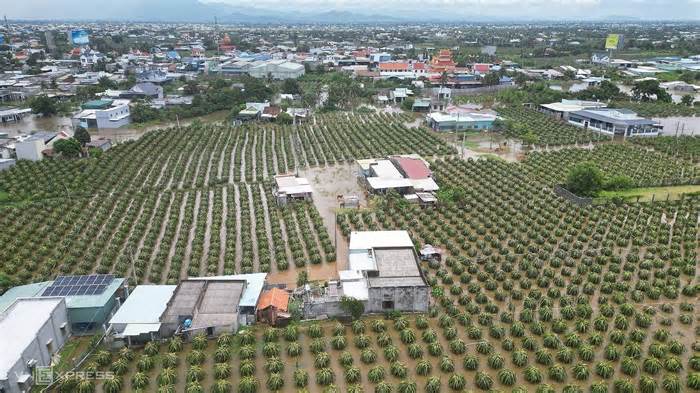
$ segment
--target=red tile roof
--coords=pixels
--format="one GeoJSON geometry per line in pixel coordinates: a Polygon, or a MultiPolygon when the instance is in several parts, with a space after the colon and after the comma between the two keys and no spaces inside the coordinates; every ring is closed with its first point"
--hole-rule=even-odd
{"type": "Polygon", "coordinates": [[[401,168],[405,174],[407,178],[414,179],[423,179],[427,178],[431,176],[431,172],[423,161],[419,159],[407,157],[395,157],[396,161],[401,168]]]}
{"type": "Polygon", "coordinates": [[[281,311],[287,311],[289,299],[289,294],[285,291],[281,289],[277,288],[272,288],[261,295],[257,306],[258,310],[263,310],[267,308],[272,306],[281,311]]]}
{"type": "Polygon", "coordinates": [[[398,62],[387,62],[385,63],[380,63],[379,65],[379,69],[385,71],[402,71],[407,70],[409,69],[409,65],[408,63],[398,62]]]}
{"type": "Polygon", "coordinates": [[[478,63],[473,65],[473,70],[479,72],[489,72],[490,70],[490,65],[488,64],[478,64],[478,63]]]}

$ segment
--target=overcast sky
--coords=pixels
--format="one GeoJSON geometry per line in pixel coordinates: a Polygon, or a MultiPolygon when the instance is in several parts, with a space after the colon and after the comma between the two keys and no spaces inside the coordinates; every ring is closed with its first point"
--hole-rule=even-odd
{"type": "Polygon", "coordinates": [[[365,14],[395,15],[399,16],[412,15],[419,17],[432,14],[451,15],[463,20],[468,20],[470,16],[485,16],[506,19],[585,19],[624,16],[645,19],[685,19],[700,20],[700,0],[258,0],[254,2],[239,0],[38,0],[0,0],[0,13],[6,14],[9,19],[32,18],[44,19],[62,18],[118,19],[146,14],[173,13],[180,9],[186,16],[197,1],[226,4],[247,9],[252,7],[299,12],[348,11],[365,14]]]}

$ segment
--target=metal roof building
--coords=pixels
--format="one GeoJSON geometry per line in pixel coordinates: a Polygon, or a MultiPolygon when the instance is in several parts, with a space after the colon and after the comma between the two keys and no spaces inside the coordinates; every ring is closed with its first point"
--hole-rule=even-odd
{"type": "Polygon", "coordinates": [[[161,325],[160,320],[177,286],[175,285],[139,285],[133,291],[121,307],[109,321],[110,328],[117,338],[126,338],[131,344],[131,340],[150,339],[159,331],[161,325]]]}
{"type": "Polygon", "coordinates": [[[35,297],[19,299],[13,302],[11,306],[0,314],[0,347],[2,351],[0,355],[0,391],[11,393],[30,391],[33,383],[33,369],[38,366],[45,367],[51,364],[53,355],[61,349],[70,335],[70,330],[68,326],[65,299],[58,297],[47,298],[35,297]]]}

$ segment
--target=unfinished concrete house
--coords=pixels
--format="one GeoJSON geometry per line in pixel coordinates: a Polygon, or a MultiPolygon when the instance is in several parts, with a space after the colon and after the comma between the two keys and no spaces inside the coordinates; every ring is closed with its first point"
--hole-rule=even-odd
{"type": "Polygon", "coordinates": [[[160,336],[167,337],[177,333],[185,333],[196,334],[202,332],[208,335],[217,335],[224,332],[236,332],[240,326],[254,322],[256,304],[264,285],[265,273],[229,276],[190,278],[181,282],[178,286],[161,318],[160,336]]]}
{"type": "Polygon", "coordinates": [[[408,232],[404,231],[365,231],[351,233],[349,248],[349,270],[339,271],[339,281],[331,281],[320,296],[306,295],[304,309],[305,317],[315,317],[321,315],[335,316],[344,314],[340,306],[340,299],[345,296],[364,301],[366,313],[376,313],[390,311],[427,312],[429,307],[429,287],[418,264],[418,258],[408,232]]]}

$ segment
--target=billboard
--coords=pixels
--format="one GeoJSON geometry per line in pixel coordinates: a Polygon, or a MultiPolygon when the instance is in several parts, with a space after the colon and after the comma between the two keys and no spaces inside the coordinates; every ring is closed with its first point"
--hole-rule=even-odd
{"type": "Polygon", "coordinates": [[[72,30],[70,33],[70,40],[72,44],[77,45],[87,45],[89,42],[88,32],[85,30],[79,29],[81,30],[72,30]]]}
{"type": "Polygon", "coordinates": [[[614,50],[622,48],[623,44],[623,35],[619,34],[609,34],[606,39],[605,45],[605,49],[612,50],[614,50]]]}

